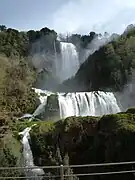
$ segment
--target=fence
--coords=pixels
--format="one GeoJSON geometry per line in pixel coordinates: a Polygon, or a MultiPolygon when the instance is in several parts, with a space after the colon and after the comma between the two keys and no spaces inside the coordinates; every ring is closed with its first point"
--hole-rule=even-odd
{"type": "Polygon", "coordinates": [[[90,176],[109,175],[120,174],[124,174],[135,173],[135,169],[134,168],[129,170],[119,171],[100,172],[92,173],[74,174],[64,174],[64,170],[68,168],[82,168],[91,167],[89,168],[96,167],[106,167],[113,166],[126,165],[130,165],[134,166],[135,165],[135,161],[130,161],[132,162],[123,162],[111,163],[93,164],[76,165],[62,166],[64,165],[58,166],[49,166],[31,167],[0,167],[0,172],[4,170],[5,171],[12,170],[10,171],[17,170],[24,170],[22,171],[29,170],[33,170],[38,168],[43,169],[59,169],[59,175],[46,175],[46,174],[36,177],[38,176],[30,176],[20,177],[16,176],[4,177],[5,176],[0,177],[1,180],[12,179],[33,179],[46,178],[51,179],[49,178],[54,178],[58,179],[63,180],[67,177],[75,177],[90,176]]]}

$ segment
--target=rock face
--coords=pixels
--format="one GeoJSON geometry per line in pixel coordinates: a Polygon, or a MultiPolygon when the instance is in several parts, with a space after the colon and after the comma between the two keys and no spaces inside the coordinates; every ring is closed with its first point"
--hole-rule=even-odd
{"type": "MultiPolygon", "coordinates": [[[[21,131],[27,127],[32,127],[32,130],[30,131],[31,139],[30,143],[34,159],[34,163],[36,166],[55,165],[65,164],[65,165],[101,163],[114,162],[131,161],[135,160],[135,116],[135,109],[133,108],[121,113],[107,115],[100,117],[94,117],[90,116],[84,117],[69,117],[64,120],[54,121],[13,121],[13,124],[6,124],[6,122],[1,120],[0,132],[5,135],[0,137],[0,162],[2,167],[9,166],[19,166],[23,165],[22,156],[22,148],[20,142],[18,141],[17,134],[21,131]],[[31,126],[36,123],[36,126],[31,126]],[[3,126],[2,122],[5,124],[3,126]]],[[[101,172],[133,170],[134,169],[133,165],[103,167],[77,168],[69,169],[65,169],[65,174],[75,174],[101,172]]],[[[130,179],[130,180],[134,179],[134,174],[130,173],[130,174],[109,175],[99,176],[91,176],[91,180],[108,180],[108,178],[111,180],[118,179],[120,178],[124,180],[130,179]]],[[[0,176],[23,176],[23,172],[17,171],[0,171],[0,176]]],[[[45,169],[44,170],[46,174],[59,175],[59,170],[49,169],[49,171],[45,169]]],[[[79,179],[90,179],[90,177],[79,177],[79,179]]],[[[74,177],[73,180],[77,179],[77,177],[74,177]]],[[[71,178],[66,178],[69,180],[71,178]]]]}
{"type": "Polygon", "coordinates": [[[47,103],[45,107],[45,115],[44,115],[46,120],[51,120],[49,119],[54,120],[55,120],[59,119],[60,115],[59,110],[59,106],[57,94],[56,96],[55,94],[53,95],[54,94],[50,95],[47,99],[47,103]]]}
{"type": "MultiPolygon", "coordinates": [[[[35,165],[55,165],[62,164],[65,157],[68,153],[69,160],[69,164],[82,164],[101,163],[108,162],[131,161],[135,160],[135,123],[135,119],[134,108],[124,113],[120,113],[116,114],[108,115],[101,117],[71,117],[64,120],[58,121],[54,123],[52,122],[38,122],[31,132],[31,143],[33,154],[35,161],[35,165]]],[[[118,167],[113,166],[110,168],[103,167],[85,168],[74,168],[72,173],[101,172],[109,171],[130,170],[133,168],[131,165],[127,165],[118,167]]],[[[115,178],[130,179],[134,179],[134,174],[125,174],[123,175],[113,175],[99,176],[98,179],[101,179],[105,180],[109,178],[113,180],[115,178]]],[[[95,176],[90,178],[96,180],[98,177],[95,176]]],[[[79,179],[89,179],[89,177],[81,178],[79,179]]],[[[53,171],[51,172],[56,174],[59,172],[53,171]]]]}

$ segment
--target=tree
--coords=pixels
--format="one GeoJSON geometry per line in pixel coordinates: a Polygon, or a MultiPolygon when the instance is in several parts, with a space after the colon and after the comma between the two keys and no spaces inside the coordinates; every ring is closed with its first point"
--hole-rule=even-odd
{"type": "Polygon", "coordinates": [[[5,25],[0,25],[0,31],[6,31],[6,29],[7,29],[5,25]]]}
{"type": "Polygon", "coordinates": [[[91,39],[95,39],[94,38],[96,34],[96,33],[92,31],[91,33],[90,31],[90,35],[91,39]]]}
{"type": "MultiPolygon", "coordinates": [[[[102,90],[106,91],[110,90],[121,91],[124,87],[126,83],[130,82],[133,73],[135,68],[135,30],[134,26],[131,25],[129,29],[125,34],[125,32],[120,36],[116,35],[118,34],[113,34],[111,37],[111,42],[108,42],[97,51],[88,57],[87,61],[84,62],[81,66],[76,75],[74,79],[74,81],[78,82],[82,82],[82,86],[86,89],[82,89],[86,91],[88,90],[102,90]],[[89,84],[92,84],[91,85],[90,89],[89,88],[89,84]]],[[[81,37],[82,43],[82,47],[87,47],[88,43],[91,41],[90,36],[83,36],[81,37]]],[[[92,36],[91,37],[95,34],[91,32],[92,36]]],[[[105,33],[106,36],[108,36],[108,33],[105,33]]],[[[80,83],[79,86],[81,86],[80,83]]]]}

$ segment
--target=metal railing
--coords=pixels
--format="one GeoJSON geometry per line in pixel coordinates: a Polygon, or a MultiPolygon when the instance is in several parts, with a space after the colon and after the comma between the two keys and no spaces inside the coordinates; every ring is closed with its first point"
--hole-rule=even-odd
{"type": "MultiPolygon", "coordinates": [[[[1,171],[5,171],[12,170],[10,171],[17,170],[33,170],[38,168],[43,169],[59,169],[59,175],[46,175],[46,174],[39,176],[38,177],[44,178],[60,178],[58,179],[63,180],[67,177],[73,177],[92,176],[110,175],[119,174],[124,174],[135,173],[135,168],[130,170],[117,171],[99,172],[84,173],[76,174],[65,174],[64,171],[65,169],[70,168],[82,168],[91,167],[89,168],[96,167],[102,167],[116,166],[114,167],[121,165],[134,165],[135,167],[135,161],[130,161],[132,162],[125,162],[109,163],[91,164],[76,165],[72,165],[66,166],[68,165],[52,166],[48,166],[30,167],[0,167],[0,173],[1,171]]],[[[17,176],[12,177],[14,176],[7,177],[9,176],[3,177],[4,176],[0,177],[1,180],[12,179],[36,179],[37,177],[38,176],[19,177],[17,176]]]]}

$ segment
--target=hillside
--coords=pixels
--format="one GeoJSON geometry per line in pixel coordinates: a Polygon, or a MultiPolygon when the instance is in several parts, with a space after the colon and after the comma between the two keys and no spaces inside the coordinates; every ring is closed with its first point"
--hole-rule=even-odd
{"type": "MultiPolygon", "coordinates": [[[[37,96],[33,90],[31,89],[35,84],[40,76],[39,72],[38,74],[39,69],[43,68],[42,64],[39,63],[40,67],[36,64],[36,66],[33,61],[33,57],[36,53],[40,53],[44,50],[49,51],[47,50],[53,51],[51,45],[56,38],[56,34],[52,29],[52,31],[47,28],[41,29],[40,31],[36,31],[20,32],[15,29],[7,28],[3,25],[1,25],[0,28],[0,85],[0,111],[11,112],[16,114],[33,113],[38,104],[37,96]],[[37,46],[40,48],[38,50],[37,46]]],[[[49,72],[46,72],[46,76],[47,76],[49,72]]]]}
{"type": "Polygon", "coordinates": [[[74,79],[74,77],[68,80],[63,83],[64,84],[62,88],[71,91],[79,90],[80,91],[91,91],[95,90],[114,91],[119,91],[123,90],[124,86],[131,81],[135,66],[135,27],[130,25],[121,36],[113,36],[115,37],[114,39],[112,35],[110,38],[111,41],[107,43],[94,53],[88,57],[88,58],[80,67],[74,79]]]}
{"type": "MultiPolygon", "coordinates": [[[[34,164],[37,166],[68,164],[85,164],[124,161],[131,161],[135,160],[134,150],[135,152],[135,109],[129,109],[128,111],[115,114],[112,113],[121,111],[120,105],[115,97],[116,93],[120,93],[128,83],[133,82],[135,63],[135,30],[134,26],[125,31],[121,36],[116,36],[101,46],[82,63],[81,60],[89,46],[90,53],[94,50],[92,46],[93,41],[98,39],[101,35],[91,31],[88,35],[72,35],[63,39],[70,44],[69,48],[71,51],[71,42],[75,54],[81,64],[79,69],[75,76],[60,85],[58,84],[54,66],[55,56],[60,57],[61,55],[60,41],[56,32],[45,27],[39,31],[31,30],[27,32],[20,32],[14,29],[8,28],[2,25],[0,28],[0,163],[2,167],[11,166],[27,166],[33,160],[31,156],[24,157],[32,150],[32,154],[34,159],[34,164]],[[39,97],[31,87],[44,88],[46,84],[56,84],[55,89],[64,91],[64,93],[52,93],[50,96],[48,91],[41,91],[39,97]],[[40,112],[32,121],[23,119],[18,118],[26,113],[32,114],[41,103],[40,112]],[[86,116],[86,109],[89,116],[85,117],[71,117],[60,119],[60,112],[66,115],[74,113],[78,115],[80,113],[86,116]],[[27,131],[25,136],[18,133],[31,126],[30,137],[27,131]],[[86,92],[77,94],[76,91],[95,91],[93,92],[86,92]],[[75,91],[71,94],[65,93],[68,91],[75,91]],[[104,92],[94,92],[102,89],[104,92]],[[107,114],[109,112],[111,114],[101,116],[101,114],[107,114]],[[38,100],[42,97],[42,103],[38,100]],[[41,106],[43,110],[41,113],[41,106]],[[96,111],[99,113],[97,116],[96,111]],[[23,141],[24,138],[26,145],[23,141]]],[[[92,177],[93,180],[100,180],[117,179],[122,178],[123,180],[134,179],[134,174],[92,177]]],[[[112,167],[111,169],[101,168],[85,169],[85,172],[95,172],[98,170],[103,172],[106,170],[114,171],[121,170],[130,170],[134,168],[129,165],[125,167],[112,167]]],[[[4,171],[0,172],[1,176],[16,176],[23,177],[26,172],[18,170],[16,171],[4,171]]],[[[65,170],[65,173],[84,173],[84,169],[80,170],[74,168],[65,170]]],[[[119,94],[119,99],[122,99],[123,104],[128,104],[127,95],[122,96],[119,94]]],[[[57,175],[58,171],[51,170],[44,173],[57,175]]],[[[134,91],[130,94],[131,98],[134,106],[134,91]]],[[[77,180],[77,176],[71,179],[77,180]]]]}
{"type": "MultiPolygon", "coordinates": [[[[135,152],[135,118],[134,109],[130,109],[126,112],[116,114],[112,114],[101,117],[71,117],[56,122],[50,121],[45,122],[43,121],[37,121],[31,122],[14,120],[14,124],[8,124],[7,117],[1,117],[1,125],[0,132],[6,136],[1,137],[1,150],[0,163],[4,166],[20,166],[21,162],[21,157],[22,146],[19,141],[21,138],[18,133],[28,127],[32,126],[32,124],[36,124],[30,132],[31,138],[30,143],[32,150],[35,164],[38,166],[53,165],[59,165],[64,163],[65,165],[74,164],[86,164],[97,163],[125,161],[134,161],[135,159],[134,150],[135,152]],[[6,126],[3,124],[6,123],[6,126]]],[[[87,168],[83,169],[73,168],[72,171],[67,170],[65,173],[70,173],[68,172],[77,173],[98,172],[127,170],[131,170],[131,165],[126,165],[117,167],[113,166],[111,168],[99,167],[87,168]]],[[[130,180],[134,179],[134,174],[125,174],[123,175],[103,176],[99,176],[98,178],[104,180],[108,179],[121,178],[125,180],[130,179],[130,180]]],[[[15,176],[15,173],[20,176],[21,172],[19,171],[1,171],[3,176],[7,175],[10,176],[11,174],[15,176]]],[[[49,170],[52,175],[58,175],[58,172],[54,170],[49,170]]],[[[95,180],[97,179],[96,175],[91,179],[95,180]]],[[[79,179],[89,179],[89,177],[81,178],[79,179]]],[[[47,169],[46,173],[49,173],[47,169]]]]}

